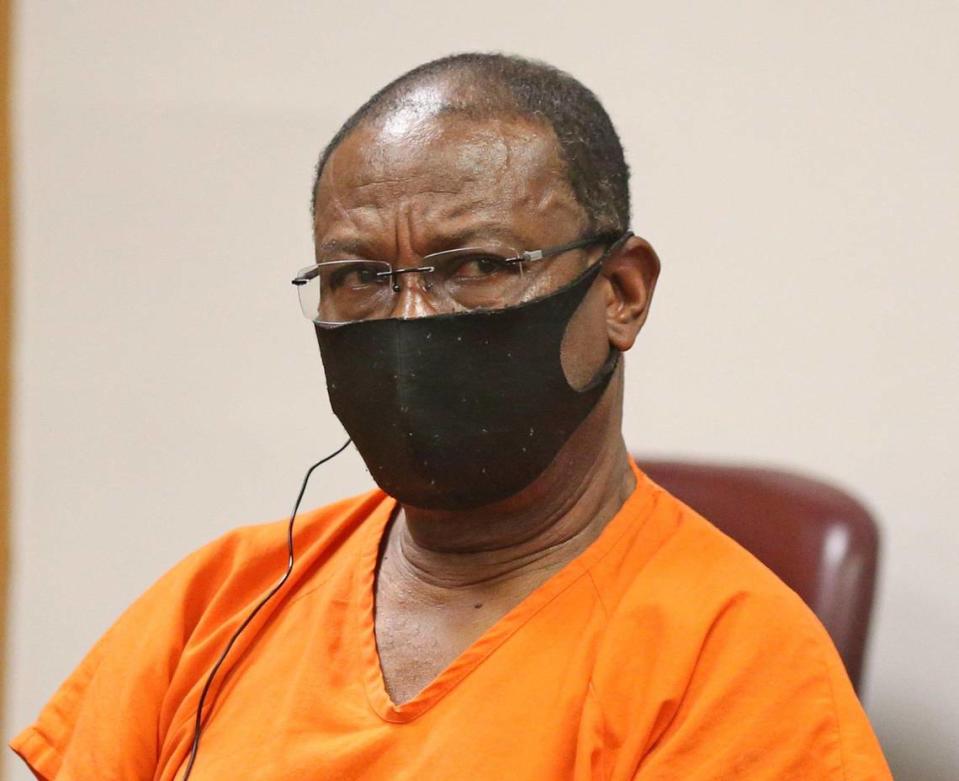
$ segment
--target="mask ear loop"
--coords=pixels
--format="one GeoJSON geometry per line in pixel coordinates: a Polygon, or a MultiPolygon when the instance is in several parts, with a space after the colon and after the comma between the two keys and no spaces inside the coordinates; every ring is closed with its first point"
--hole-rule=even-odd
{"type": "MultiPolygon", "coordinates": [[[[584,386],[575,390],[580,393],[585,393],[594,389],[606,381],[607,377],[613,373],[618,366],[622,353],[611,346],[608,356],[593,378],[584,386]]],[[[622,234],[603,252],[598,261],[587,269],[584,276],[590,273],[595,269],[601,268],[604,261],[617,252],[634,235],[632,231],[628,230],[622,234]]]]}
{"type": "Polygon", "coordinates": [[[281,578],[253,609],[231,637],[222,653],[208,675],[197,705],[193,742],[189,758],[182,781],[188,781],[195,763],[198,752],[202,728],[202,717],[204,704],[212,683],[216,675],[239,636],[247,627],[262,608],[282,587],[288,579],[292,571],[294,563],[294,545],[293,530],[297,512],[310,478],[315,469],[344,451],[351,442],[350,438],[340,448],[311,466],[306,473],[289,520],[287,530],[288,562],[286,570],[281,578]]]}

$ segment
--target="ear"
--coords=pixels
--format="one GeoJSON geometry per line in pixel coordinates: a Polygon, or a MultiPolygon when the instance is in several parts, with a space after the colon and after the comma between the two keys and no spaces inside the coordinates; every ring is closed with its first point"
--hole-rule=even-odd
{"type": "Polygon", "coordinates": [[[607,282],[606,314],[608,338],[611,345],[622,353],[631,348],[648,315],[651,301],[660,270],[660,261],[655,251],[649,243],[640,237],[633,236],[615,253],[603,262],[603,274],[607,282]]]}

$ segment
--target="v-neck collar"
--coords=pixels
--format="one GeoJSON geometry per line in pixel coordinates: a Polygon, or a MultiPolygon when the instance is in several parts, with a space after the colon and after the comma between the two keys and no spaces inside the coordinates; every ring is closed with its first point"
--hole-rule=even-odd
{"type": "Polygon", "coordinates": [[[354,572],[352,590],[353,636],[358,639],[361,671],[368,702],[376,714],[385,721],[396,723],[412,721],[424,713],[451,691],[501,645],[543,608],[587,573],[592,566],[608,552],[627,531],[644,522],[653,498],[652,484],[630,458],[630,464],[636,478],[634,490],[596,539],[584,551],[545,581],[491,626],[409,701],[398,706],[389,698],[383,676],[375,635],[375,578],[380,549],[388,526],[397,509],[397,501],[387,495],[365,525],[361,547],[361,558],[354,572]]]}

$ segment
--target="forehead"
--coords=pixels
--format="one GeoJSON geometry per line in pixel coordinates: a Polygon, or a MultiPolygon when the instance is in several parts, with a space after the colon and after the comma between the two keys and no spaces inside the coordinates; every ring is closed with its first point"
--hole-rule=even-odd
{"type": "MultiPolygon", "coordinates": [[[[360,125],[349,134],[329,158],[317,186],[315,231],[318,242],[327,236],[354,233],[394,235],[403,229],[399,223],[411,225],[420,234],[469,230],[479,223],[496,224],[521,236],[541,232],[556,235],[557,224],[575,223],[574,232],[586,218],[570,187],[553,132],[547,125],[520,117],[473,118],[466,114],[415,106],[407,110],[396,111],[374,124],[360,125]]],[[[413,237],[427,242],[430,236],[413,237]]]]}

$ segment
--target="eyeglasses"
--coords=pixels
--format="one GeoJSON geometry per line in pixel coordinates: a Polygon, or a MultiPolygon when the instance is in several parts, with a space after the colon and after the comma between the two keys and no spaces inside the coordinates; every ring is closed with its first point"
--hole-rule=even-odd
{"type": "Polygon", "coordinates": [[[632,233],[602,234],[539,250],[521,251],[505,247],[469,247],[434,253],[423,257],[420,265],[413,267],[394,267],[390,262],[358,259],[324,261],[299,271],[291,283],[297,287],[302,313],[314,323],[333,324],[390,317],[395,305],[396,294],[401,291],[400,277],[410,274],[419,275],[422,292],[429,300],[432,309],[438,314],[479,309],[499,309],[520,303],[532,284],[531,264],[575,250],[599,244],[609,244],[599,263],[621,246],[632,233]]]}

